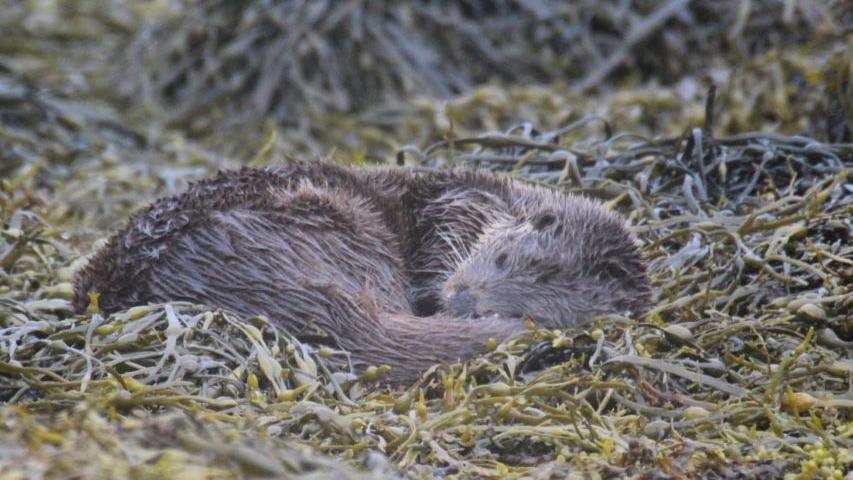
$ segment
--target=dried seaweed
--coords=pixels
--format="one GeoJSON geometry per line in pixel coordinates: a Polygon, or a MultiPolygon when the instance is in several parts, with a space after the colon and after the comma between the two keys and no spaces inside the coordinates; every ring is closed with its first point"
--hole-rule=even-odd
{"type": "Polygon", "coordinates": [[[458,2],[440,1],[390,2],[217,1],[193,5],[186,14],[145,27],[136,36],[121,69],[119,87],[128,95],[151,104],[167,105],[170,122],[199,133],[214,126],[204,116],[218,109],[225,113],[220,122],[266,114],[290,126],[305,122],[305,113],[352,112],[392,103],[413,95],[447,98],[489,81],[540,85],[567,79],[576,92],[583,92],[612,77],[623,77],[627,71],[664,80],[702,71],[708,66],[706,55],[723,52],[741,59],[772,47],[840,34],[853,19],[853,12],[843,2],[827,1],[792,4],[777,0],[753,2],[692,2],[676,0],[627,3],[490,0],[458,2]]]}
{"type": "MultiPolygon", "coordinates": [[[[368,461],[365,452],[381,451],[395,467],[417,473],[419,465],[433,465],[433,475],[498,476],[507,473],[557,475],[580,471],[611,475],[630,475],[661,468],[675,475],[746,475],[845,471],[852,461],[846,436],[853,402],[848,393],[853,372],[850,365],[853,252],[851,248],[851,146],[769,134],[714,138],[699,126],[686,137],[657,142],[620,135],[568,146],[554,141],[560,132],[489,134],[407,151],[426,165],[469,163],[506,170],[604,199],[627,214],[644,243],[658,293],[653,311],[643,319],[602,318],[582,332],[533,331],[498,347],[492,354],[464,365],[438,366],[407,391],[389,392],[372,386],[372,377],[357,378],[347,371],[345,354],[301,345],[263,317],[239,321],[226,314],[186,306],[142,307],[105,319],[96,313],[63,320],[69,289],[48,280],[34,293],[4,300],[1,371],[12,381],[1,392],[13,404],[27,404],[29,410],[66,409],[83,402],[122,418],[135,411],[181,411],[170,415],[201,415],[212,428],[231,428],[248,417],[262,419],[255,427],[278,439],[298,439],[320,453],[368,461]],[[522,368],[536,348],[560,353],[535,368],[522,368]]],[[[7,246],[15,239],[18,253],[8,264],[10,290],[33,290],[31,271],[64,260],[34,231],[27,236],[5,235],[7,246]]],[[[53,275],[68,278],[63,268],[53,275]]]]}
{"type": "Polygon", "coordinates": [[[452,477],[615,478],[844,478],[852,468],[853,226],[850,11],[839,2],[728,2],[540,3],[518,2],[464,3],[292,2],[242,2],[242,14],[228,17],[229,3],[135,2],[76,0],[65,2],[0,2],[0,179],[0,478],[77,476],[113,478],[307,476],[321,478],[452,477]],[[296,152],[330,153],[331,157],[355,163],[393,157],[412,169],[478,167],[600,199],[626,215],[648,258],[656,294],[650,314],[636,318],[609,316],[566,332],[531,329],[464,364],[433,366],[415,385],[394,391],[378,385],[381,368],[358,377],[350,370],[346,352],[299,342],[277,323],[184,304],[141,306],[105,318],[96,310],[75,316],[68,310],[73,276],[112,226],[149,200],[219,168],[275,161],[296,152]],[[118,103],[108,61],[117,44],[123,53],[151,45],[150,58],[128,70],[133,103],[118,103]],[[275,69],[275,61],[300,65],[344,54],[362,54],[375,63],[340,71],[332,60],[295,72],[275,69]],[[389,60],[381,45],[399,38],[392,47],[456,59],[438,66],[416,56],[389,60]],[[290,31],[302,42],[288,57],[269,53],[290,31]],[[352,44],[353,25],[375,25],[384,14],[390,19],[352,44]],[[598,94],[579,94],[588,78],[609,80],[598,94]],[[300,88],[268,89],[290,75],[304,75],[300,88]],[[355,81],[372,82],[374,97],[362,95],[355,81]],[[182,135],[215,131],[197,144],[182,135]],[[540,85],[560,74],[568,85],[540,85]],[[170,120],[179,131],[160,130],[170,120]],[[254,107],[273,116],[258,119],[254,107]]]}
{"type": "Polygon", "coordinates": [[[235,430],[226,430],[206,420],[203,415],[195,416],[180,412],[152,415],[140,409],[125,417],[105,416],[94,404],[72,411],[66,411],[46,419],[12,407],[0,407],[0,433],[5,438],[27,439],[27,449],[20,445],[5,449],[0,465],[4,478],[52,478],[65,476],[70,472],[84,478],[183,478],[288,477],[292,475],[310,479],[326,479],[397,478],[380,456],[371,457],[367,472],[360,472],[338,461],[318,454],[305,447],[272,440],[266,440],[235,430]],[[211,443],[212,438],[222,439],[211,443]]]}
{"type": "Polygon", "coordinates": [[[0,168],[0,176],[8,178],[23,166],[32,169],[32,175],[38,175],[43,184],[57,182],[68,177],[71,168],[84,168],[96,156],[110,156],[116,159],[130,151],[136,152],[144,150],[146,146],[145,138],[124,126],[120,119],[108,112],[100,111],[88,105],[54,95],[46,89],[12,72],[0,63],[0,156],[4,160],[0,168]]]}

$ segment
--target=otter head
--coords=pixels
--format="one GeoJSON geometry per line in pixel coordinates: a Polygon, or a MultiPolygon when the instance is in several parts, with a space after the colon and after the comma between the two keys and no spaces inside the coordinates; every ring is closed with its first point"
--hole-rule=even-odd
{"type": "Polygon", "coordinates": [[[485,229],[468,256],[463,259],[445,281],[442,292],[446,308],[456,316],[482,317],[495,314],[506,317],[531,318],[541,326],[561,327],[575,324],[593,315],[643,309],[647,300],[648,288],[643,261],[621,219],[590,201],[554,192],[540,192],[514,208],[514,213],[494,222],[485,229]]]}

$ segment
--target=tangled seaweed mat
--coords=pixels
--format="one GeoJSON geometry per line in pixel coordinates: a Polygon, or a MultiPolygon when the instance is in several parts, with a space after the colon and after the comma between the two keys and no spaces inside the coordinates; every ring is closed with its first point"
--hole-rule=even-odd
{"type": "MultiPolygon", "coordinates": [[[[536,3],[545,10],[519,10],[520,2],[500,0],[484,13],[453,7],[446,26],[427,3],[249,1],[238,26],[227,2],[185,5],[209,15],[184,15],[137,30],[141,18],[168,16],[170,2],[0,1],[0,159],[0,217],[0,478],[309,476],[326,477],[444,476],[475,477],[759,477],[840,478],[851,469],[851,183],[851,146],[773,134],[713,135],[752,129],[810,133],[828,141],[851,141],[850,6],[846,1],[636,2],[619,9],[597,1],[536,3]],[[385,158],[403,140],[421,145],[446,135],[453,140],[426,149],[406,147],[399,159],[424,169],[463,164],[491,168],[600,198],[629,216],[650,260],[658,297],[651,315],[634,319],[611,318],[568,332],[531,331],[464,365],[439,366],[409,390],[389,392],[372,386],[381,367],[359,380],[349,374],[344,353],[308,348],[262,318],[241,319],[187,305],[141,307],[104,319],[97,314],[69,317],[70,282],[81,252],[142,201],[234,161],[214,156],[195,145],[135,134],[126,116],[96,109],[116,88],[133,93],[132,109],[153,110],[185,132],[221,137],[220,117],[255,117],[245,104],[299,127],[277,131],[282,145],[256,157],[273,161],[280,152],[325,152],[329,145],[346,147],[340,156],[385,158]],[[702,121],[697,75],[707,74],[721,87],[719,118],[676,138],[657,140],[608,133],[612,130],[659,134],[702,121]],[[549,128],[579,120],[560,130],[542,133],[528,123],[501,133],[454,138],[453,132],[495,130],[520,117],[549,128]],[[576,94],[602,77],[626,82],[615,93],[588,97],[576,94]],[[116,45],[130,53],[114,86],[104,71],[116,45]],[[350,42],[358,22],[334,22],[355,7],[367,33],[362,43],[350,42]],[[362,79],[374,83],[377,98],[391,102],[371,112],[376,99],[362,96],[362,79]],[[302,44],[290,57],[266,54],[287,40],[302,44]],[[627,66],[653,82],[635,89],[623,75],[627,66]],[[502,82],[523,82],[506,88],[479,85],[494,70],[502,82]],[[411,94],[444,95],[463,92],[447,105],[411,94]],[[534,38],[526,33],[543,15],[552,20],[534,38]],[[367,59],[341,70],[336,54],[367,59]],[[566,79],[566,89],[539,86],[542,79],[566,79]],[[288,38],[295,25],[315,25],[300,37],[288,38]],[[277,91],[283,78],[306,88],[277,91]],[[579,112],[622,122],[615,126],[584,117],[579,112]],[[309,68],[278,70],[281,60],[309,68]],[[332,112],[365,109],[357,118],[332,112]],[[433,56],[459,60],[434,65],[433,56]],[[678,81],[673,91],[654,86],[678,81]]],[[[256,146],[240,131],[223,143],[256,146]]],[[[164,119],[143,115],[143,129],[164,119]]]]}
{"type": "Polygon", "coordinates": [[[179,304],[133,308],[105,319],[98,312],[68,317],[72,275],[81,262],[63,231],[42,221],[51,205],[38,195],[31,169],[3,182],[0,302],[0,412],[0,477],[62,476],[213,477],[309,474],[319,477],[446,476],[475,477],[530,476],[538,478],[587,477],[742,477],[843,478],[851,467],[853,348],[853,277],[851,145],[822,144],[808,138],[755,133],[715,139],[709,123],[678,138],[654,141],[634,136],[609,136],[582,145],[561,143],[570,128],[542,133],[531,127],[438,143],[427,149],[408,148],[398,159],[429,168],[458,163],[498,169],[604,199],[627,215],[649,259],[657,296],[651,312],[642,318],[601,317],[584,329],[546,332],[535,327],[466,364],[435,366],[408,390],[391,391],[373,386],[384,367],[371,368],[359,378],[350,371],[346,353],[302,344],[264,318],[237,319],[227,313],[179,304]]]}
{"type": "Polygon", "coordinates": [[[204,123],[201,113],[224,107],[227,118],[266,114],[291,125],[318,112],[351,112],[419,95],[443,99],[493,80],[506,84],[540,84],[569,80],[576,92],[583,92],[627,70],[645,78],[672,79],[707,68],[708,57],[722,53],[735,57],[746,57],[786,43],[803,43],[817,38],[842,35],[853,17],[853,9],[845,2],[834,0],[791,3],[775,0],[696,2],[673,0],[615,3],[592,0],[527,2],[516,1],[306,2],[252,0],[240,3],[222,2],[191,4],[181,15],[156,21],[136,33],[117,74],[119,88],[134,97],[145,95],[144,104],[161,104],[174,124],[204,123]]]}

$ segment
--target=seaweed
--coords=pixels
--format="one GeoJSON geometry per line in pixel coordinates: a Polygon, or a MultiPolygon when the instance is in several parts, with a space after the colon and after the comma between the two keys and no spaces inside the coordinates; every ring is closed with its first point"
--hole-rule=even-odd
{"type": "Polygon", "coordinates": [[[851,12],[844,2],[413,2],[138,2],[75,0],[67,2],[0,2],[0,368],[0,477],[205,477],[313,476],[318,478],[485,477],[844,478],[853,467],[851,442],[853,318],[853,188],[851,12]],[[610,315],[561,332],[535,326],[465,363],[432,366],[415,384],[394,390],[381,385],[385,365],[355,374],[344,351],[299,341],[271,320],[181,303],[140,306],[105,317],[96,307],[78,316],[69,311],[74,274],[128,212],[219,168],[270,163],[298,154],[319,154],[348,163],[395,163],[410,169],[480,168],[598,199],[624,214],[648,261],[656,295],[649,313],[632,318],[610,315]],[[299,41],[281,56],[276,49],[291,34],[299,41]],[[343,54],[369,62],[339,62],[343,54]]]}
{"type": "Polygon", "coordinates": [[[145,27],[136,34],[119,73],[119,89],[132,97],[167,106],[170,124],[202,128],[196,117],[220,108],[230,121],[264,113],[287,125],[297,125],[305,112],[355,112],[417,95],[446,99],[492,80],[508,84],[544,84],[565,79],[580,94],[628,71],[661,79],[674,78],[706,68],[706,55],[724,53],[741,58],[757,54],[770,48],[843,32],[853,13],[843,2],[828,1],[792,4],[776,0],[701,3],[678,0],[627,3],[490,0],[458,2],[440,1],[390,2],[216,1],[191,5],[186,13],[145,27]]]}
{"type": "MultiPolygon", "coordinates": [[[[248,418],[264,419],[251,428],[284,442],[294,438],[322,454],[354,459],[364,469],[370,452],[382,452],[393,466],[415,472],[418,465],[432,465],[434,475],[499,476],[507,473],[557,475],[577,470],[605,475],[633,475],[661,469],[673,475],[746,475],[845,471],[853,460],[845,437],[853,404],[849,398],[853,256],[850,240],[853,185],[846,179],[853,161],[850,144],[822,144],[809,138],[757,133],[715,138],[709,123],[675,139],[652,141],[635,136],[611,135],[579,145],[559,142],[560,131],[493,132],[405,150],[426,168],[472,163],[601,198],[627,215],[643,243],[657,293],[652,311],[640,318],[606,317],[575,331],[544,331],[536,328],[501,345],[490,354],[463,364],[434,367],[405,392],[374,387],[380,368],[358,378],[348,367],[345,352],[301,344],[265,318],[236,319],[229,314],[178,304],[135,308],[104,319],[96,310],[83,317],[67,317],[69,288],[45,275],[40,287],[29,273],[70,261],[37,230],[3,238],[17,254],[6,262],[6,288],[20,293],[18,298],[5,297],[0,368],[9,381],[0,394],[31,412],[64,411],[82,403],[119,421],[136,411],[203,418],[209,435],[225,435],[248,418]]],[[[66,266],[52,275],[68,279],[66,266]]],[[[228,468],[244,468],[229,456],[228,468]]]]}

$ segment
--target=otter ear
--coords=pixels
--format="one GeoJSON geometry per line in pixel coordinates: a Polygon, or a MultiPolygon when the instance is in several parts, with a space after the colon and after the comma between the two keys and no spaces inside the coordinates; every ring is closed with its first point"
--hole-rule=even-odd
{"type": "Polygon", "coordinates": [[[531,225],[535,230],[540,231],[544,229],[553,224],[556,220],[556,216],[551,212],[548,211],[544,212],[538,213],[531,217],[529,221],[531,225]]]}

